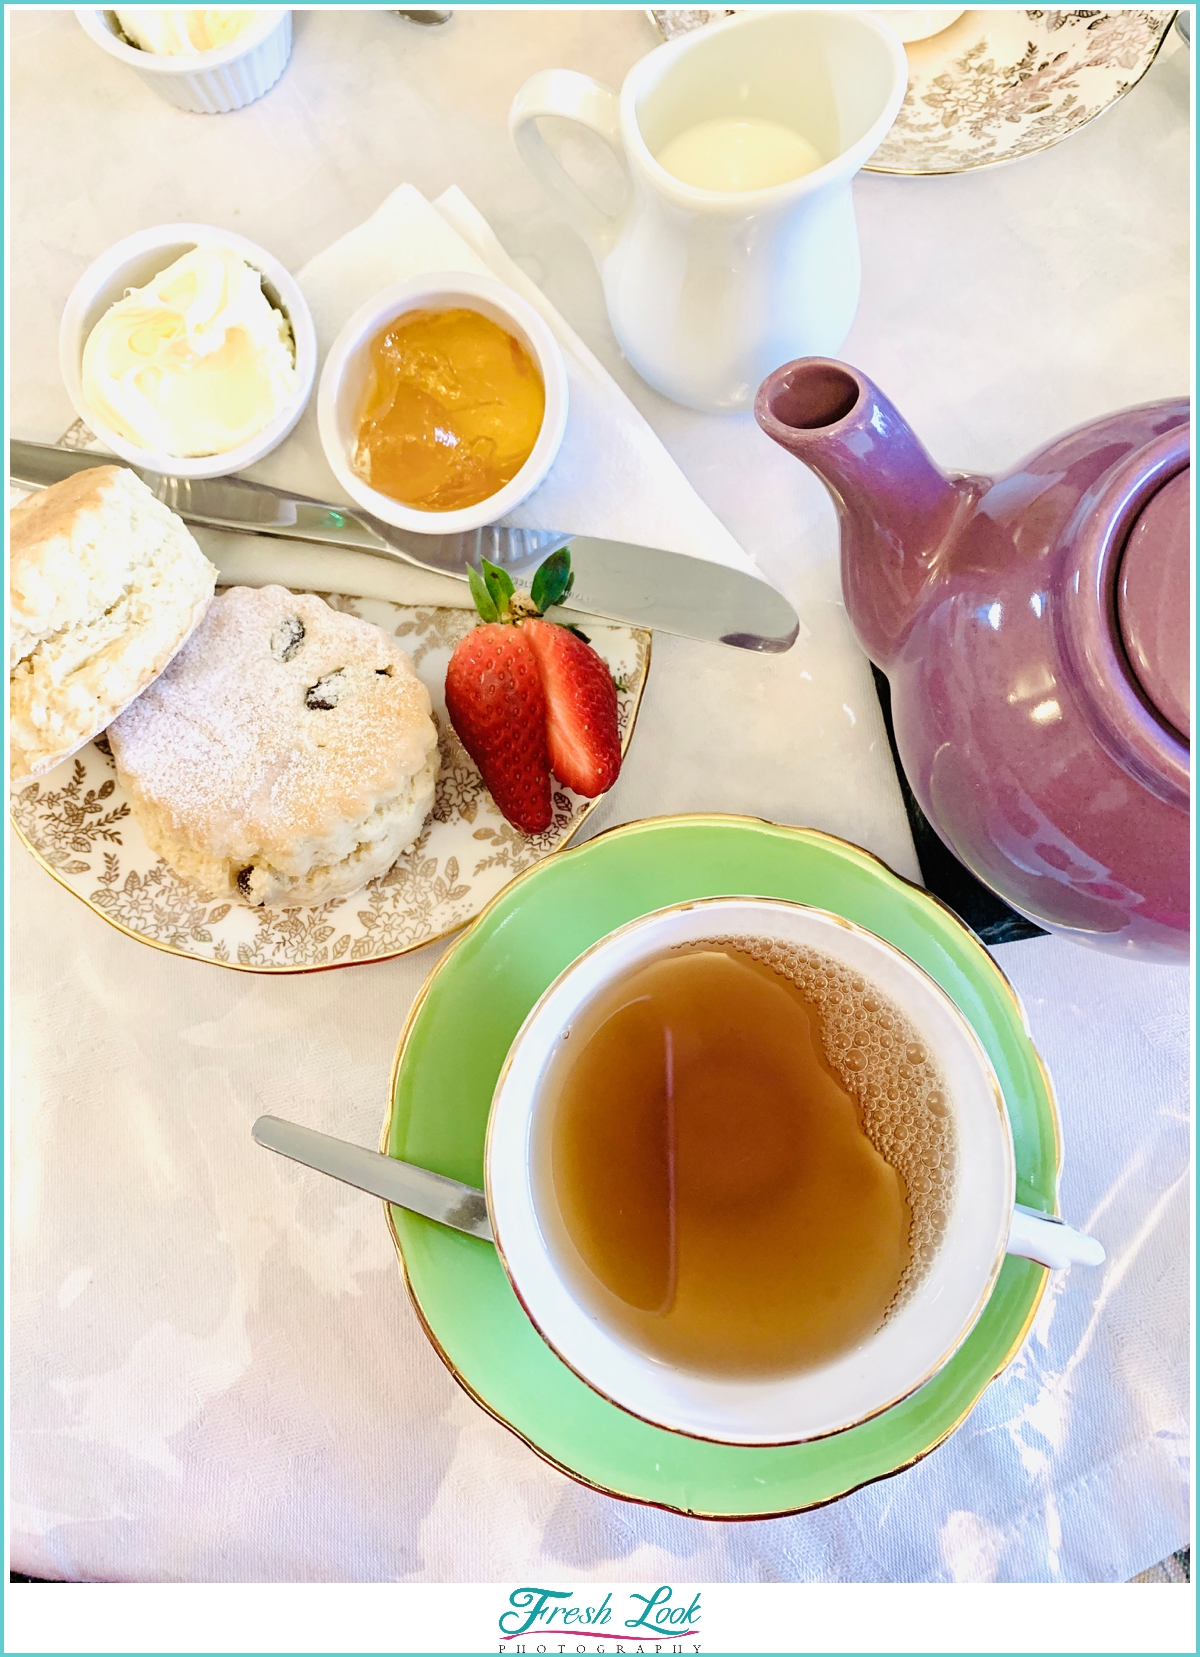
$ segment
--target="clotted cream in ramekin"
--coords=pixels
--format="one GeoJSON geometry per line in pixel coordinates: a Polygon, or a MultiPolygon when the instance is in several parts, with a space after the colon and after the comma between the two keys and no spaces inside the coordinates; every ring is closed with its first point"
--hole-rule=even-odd
{"type": "Polygon", "coordinates": [[[289,320],[263,294],[260,275],[227,242],[207,241],[187,250],[140,288],[133,288],[99,317],[84,342],[80,371],[84,397],[94,415],[132,444],[183,458],[225,454],[257,438],[294,399],[299,381],[289,320]]]}
{"type": "Polygon", "coordinates": [[[272,451],[295,426],[310,394],[316,367],[316,339],[311,314],[296,281],[277,259],[248,239],[213,226],[186,224],[151,227],[117,243],[88,267],[68,299],[60,329],[60,363],[68,393],[82,420],[122,459],[164,475],[205,479],[240,471],[272,451]],[[239,394],[239,371],[250,373],[253,382],[239,394]],[[193,441],[181,440],[190,417],[193,441]],[[191,387],[185,381],[189,372],[199,376],[191,387]]]}
{"type": "MultiPolygon", "coordinates": [[[[293,20],[289,9],[270,7],[254,9],[254,20],[223,43],[203,51],[177,52],[150,50],[130,42],[121,29],[114,10],[77,9],[76,18],[92,40],[111,57],[133,69],[148,87],[172,104],[185,111],[210,114],[232,112],[258,99],[276,83],[290,59],[293,20]]],[[[143,9],[137,34],[153,44],[180,44],[185,30],[177,23],[160,27],[150,24],[151,10],[143,9]]],[[[198,38],[220,38],[222,30],[199,33],[198,38]]],[[[162,13],[177,18],[181,13],[162,13]]]]}

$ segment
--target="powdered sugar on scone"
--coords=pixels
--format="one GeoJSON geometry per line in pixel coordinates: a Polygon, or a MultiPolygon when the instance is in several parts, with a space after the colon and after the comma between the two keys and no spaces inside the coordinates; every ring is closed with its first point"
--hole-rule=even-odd
{"type": "Polygon", "coordinates": [[[437,765],[437,736],[428,695],[399,644],[379,627],[332,609],[320,599],[275,587],[235,588],[217,597],[192,639],[157,682],[111,727],[109,735],[120,776],[149,841],[179,872],[209,892],[275,907],[317,902],[356,888],[389,865],[418,835],[432,801],[437,765]]]}

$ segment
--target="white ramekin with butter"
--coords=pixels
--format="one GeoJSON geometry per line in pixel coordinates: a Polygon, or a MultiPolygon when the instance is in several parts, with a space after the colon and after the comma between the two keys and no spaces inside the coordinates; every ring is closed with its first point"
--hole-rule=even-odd
{"type": "Polygon", "coordinates": [[[134,70],[146,85],[176,107],[193,113],[216,114],[234,111],[258,99],[276,83],[290,59],[292,37],[291,10],[269,7],[213,11],[160,10],[134,7],[126,11],[78,9],[75,14],[86,33],[106,54],[134,70]]]}
{"type": "Polygon", "coordinates": [[[88,268],[69,297],[60,326],[60,364],[68,393],[80,417],[117,456],[161,474],[197,479],[231,474],[264,457],[292,431],[308,400],[316,368],[316,337],[309,309],[296,282],[275,257],[245,238],[213,226],[184,224],[149,228],[114,245],[88,268]]]}

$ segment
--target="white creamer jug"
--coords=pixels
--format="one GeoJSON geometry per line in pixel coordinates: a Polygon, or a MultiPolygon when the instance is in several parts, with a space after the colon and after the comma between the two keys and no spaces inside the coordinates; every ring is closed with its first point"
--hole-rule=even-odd
{"type": "Polygon", "coordinates": [[[782,10],[748,14],[682,37],[651,52],[632,68],[619,95],[586,75],[566,70],[541,71],[526,83],[511,106],[510,129],[524,162],[586,241],[600,268],[612,330],[629,361],[651,385],[676,402],[712,413],[748,410],[759,382],[784,360],[837,353],[855,316],[860,284],[859,250],[851,193],[852,177],[883,140],[905,95],[908,63],[896,36],[869,16],[833,10],[782,10]],[[655,159],[671,142],[700,123],[734,121],[779,123],[815,149],[822,164],[798,177],[754,189],[713,189],[682,182],[655,159]],[[625,205],[612,215],[594,203],[564,169],[537,125],[544,116],[573,120],[605,140],[624,168],[627,184],[625,205]]]}

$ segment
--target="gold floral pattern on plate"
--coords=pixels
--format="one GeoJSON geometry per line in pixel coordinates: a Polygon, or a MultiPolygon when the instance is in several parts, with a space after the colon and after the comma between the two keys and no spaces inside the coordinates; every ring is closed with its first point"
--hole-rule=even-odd
{"type": "Polygon", "coordinates": [[[1167,9],[970,11],[941,35],[909,46],[910,85],[897,119],[868,165],[870,170],[908,174],[955,173],[1018,159],[1048,148],[1073,134],[1124,96],[1152,64],[1176,12],[1167,9]]]}
{"type": "MultiPolygon", "coordinates": [[[[267,973],[318,970],[393,957],[435,941],[464,926],[520,871],[567,845],[595,805],[556,785],[551,828],[534,838],[520,834],[500,815],[445,715],[444,680],[450,653],[477,619],[466,609],[413,607],[337,594],[320,594],[331,605],[383,626],[403,643],[432,696],[442,762],[433,809],[416,844],[384,874],[354,894],[316,907],[268,911],[204,899],[148,848],[118,780],[107,741],[102,737],[45,776],[13,792],[10,816],[23,842],[58,881],[114,926],[155,947],[232,968],[267,973]]],[[[588,622],[588,635],[617,682],[622,751],[628,748],[649,666],[650,634],[626,627],[588,622]]]]}
{"type": "MultiPolygon", "coordinates": [[[[897,119],[864,170],[905,175],[950,174],[1019,159],[1057,144],[1113,105],[1140,80],[1153,62],[1176,14],[1175,9],[985,9],[969,10],[938,35],[906,45],[910,85],[897,119]]],[[[649,12],[660,32],[668,39],[731,16],[729,9],[649,12]]]]}

